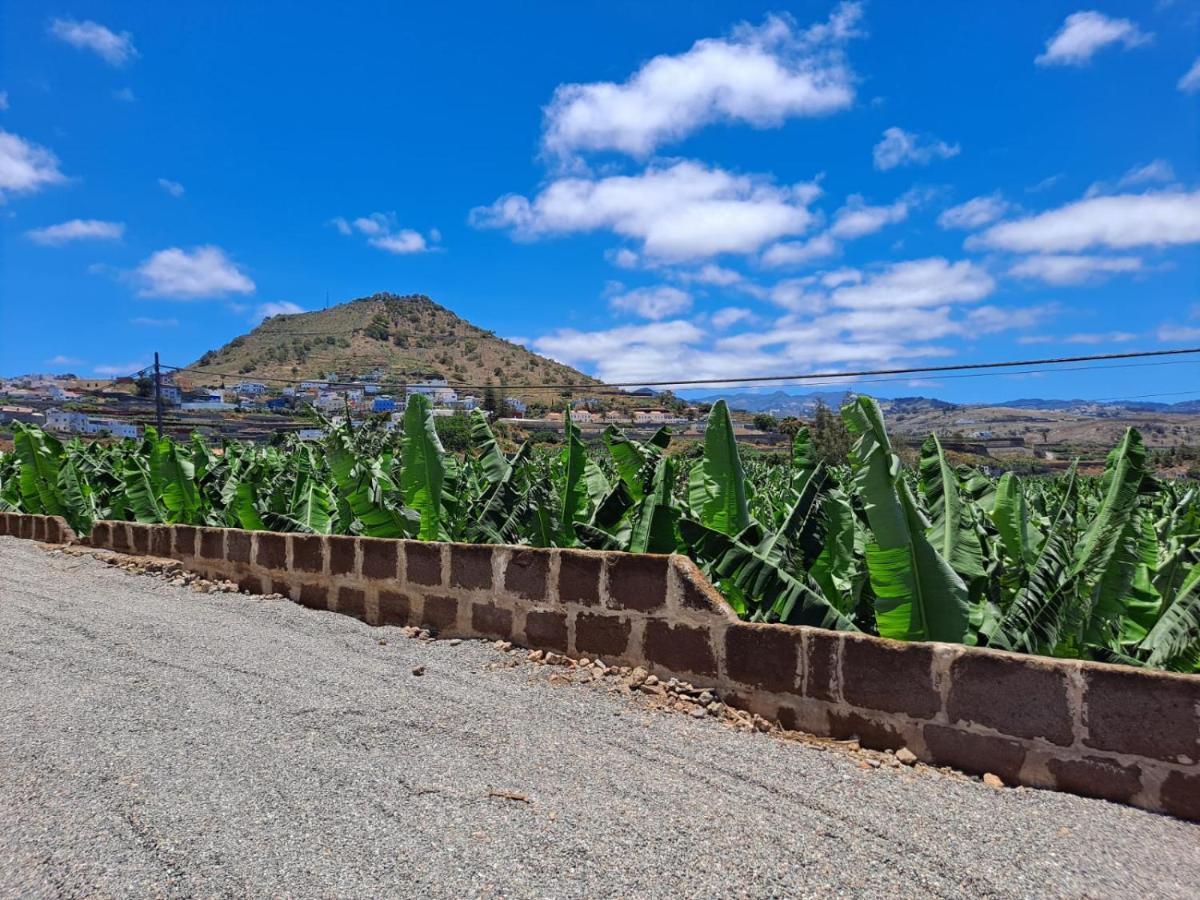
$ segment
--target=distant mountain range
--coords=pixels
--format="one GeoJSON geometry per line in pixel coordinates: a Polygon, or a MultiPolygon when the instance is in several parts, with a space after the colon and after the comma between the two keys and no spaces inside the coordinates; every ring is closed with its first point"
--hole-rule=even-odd
{"type": "MultiPolygon", "coordinates": [[[[1023,398],[1000,402],[959,404],[928,397],[916,396],[878,400],[886,412],[917,412],[923,410],[943,410],[986,407],[1069,412],[1094,412],[1100,409],[1125,410],[1133,412],[1200,413],[1200,400],[1190,400],[1174,403],[1162,403],[1136,400],[1099,402],[1080,399],[1061,400],[1034,398],[1023,398]]],[[[693,402],[712,402],[723,397],[732,408],[754,413],[768,413],[778,416],[811,416],[820,402],[836,411],[855,392],[843,391],[812,392],[799,394],[778,390],[769,393],[730,395],[717,394],[688,398],[693,402]]]]}

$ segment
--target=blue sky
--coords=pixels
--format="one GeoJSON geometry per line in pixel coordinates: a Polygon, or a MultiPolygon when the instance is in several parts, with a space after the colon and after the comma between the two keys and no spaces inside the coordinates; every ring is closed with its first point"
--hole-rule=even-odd
{"type": "MultiPolygon", "coordinates": [[[[0,370],[110,374],[143,366],[157,348],[167,362],[186,363],[272,312],[315,308],[382,290],[425,293],[471,321],[609,380],[727,377],[946,363],[1200,345],[1199,4],[1175,3],[926,3],[917,17],[902,3],[713,3],[582,3],[515,9],[508,5],[363,3],[298,11],[294,4],[5,4],[0,80],[0,370]]],[[[1190,364],[1025,378],[923,379],[876,386],[878,394],[924,393],[962,400],[1029,396],[1132,396],[1194,387],[1200,367],[1190,364]]]]}

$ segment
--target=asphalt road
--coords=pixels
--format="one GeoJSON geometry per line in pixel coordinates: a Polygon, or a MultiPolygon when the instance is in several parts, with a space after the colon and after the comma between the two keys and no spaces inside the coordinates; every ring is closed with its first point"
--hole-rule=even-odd
{"type": "Polygon", "coordinates": [[[0,897],[250,896],[345,897],[982,896],[1193,897],[1200,882],[1200,827],[1105,802],[1034,790],[1000,790],[928,770],[860,768],[854,755],[731,730],[715,721],[653,711],[609,687],[550,681],[556,669],[520,662],[482,642],[425,642],[291,604],[233,595],[206,595],[8,538],[0,538],[0,897]]]}

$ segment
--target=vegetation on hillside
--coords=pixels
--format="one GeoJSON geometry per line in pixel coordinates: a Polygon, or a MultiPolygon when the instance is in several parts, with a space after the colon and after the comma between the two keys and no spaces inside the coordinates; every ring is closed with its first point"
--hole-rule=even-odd
{"type": "Polygon", "coordinates": [[[563,446],[549,451],[527,443],[505,454],[482,413],[473,414],[462,458],[443,449],[428,400],[410,397],[402,433],[340,425],[318,446],[292,440],[276,448],[227,442],[219,454],[198,438],[182,444],[148,430],[144,441],[105,445],[74,440],[65,445],[37,428],[17,426],[14,453],[0,456],[0,507],[65,516],[79,532],[101,518],[276,530],[688,554],[698,562],[742,617],[860,631],[903,640],[936,640],[998,647],[1018,651],[1200,672],[1200,503],[1194,483],[1161,483],[1149,474],[1142,437],[1130,428],[1109,454],[1102,478],[1023,479],[1010,472],[994,481],[968,466],[953,466],[935,435],[924,442],[916,468],[907,470],[893,451],[876,401],[860,396],[842,410],[839,428],[824,419],[821,448],[808,427],[797,430],[787,462],[743,461],[724,401],[712,408],[701,453],[674,456],[666,428],[642,443],[611,427],[603,435],[604,453],[589,453],[568,416],[563,446]],[[842,442],[849,464],[828,464],[842,442]]]}
{"type": "MultiPolygon", "coordinates": [[[[249,332],[206,354],[188,367],[185,377],[199,384],[219,384],[222,379],[319,379],[331,372],[362,375],[377,369],[384,379],[406,381],[436,376],[467,385],[506,384],[602,384],[588,375],[536,354],[475,326],[422,295],[400,296],[381,293],[314,312],[272,316],[249,332]]],[[[539,391],[533,399],[554,399],[539,391]]]]}

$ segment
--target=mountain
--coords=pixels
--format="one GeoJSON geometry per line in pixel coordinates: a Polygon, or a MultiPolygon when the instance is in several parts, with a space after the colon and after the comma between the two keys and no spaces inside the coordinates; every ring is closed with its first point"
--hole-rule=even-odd
{"type": "Polygon", "coordinates": [[[688,396],[689,402],[696,403],[713,403],[717,400],[724,398],[732,409],[755,413],[766,412],[778,417],[791,416],[810,416],[816,409],[818,402],[822,402],[831,409],[837,411],[854,393],[835,391],[792,394],[782,390],[777,390],[770,393],[746,393],[714,394],[696,397],[688,396]]]}
{"type": "MultiPolygon", "coordinates": [[[[251,331],[205,354],[188,367],[186,378],[201,386],[239,379],[317,379],[335,371],[341,375],[367,375],[376,370],[384,381],[414,381],[439,375],[453,384],[480,386],[488,384],[603,384],[590,376],[539,355],[468,322],[423,295],[396,296],[385,292],[317,311],[269,317],[251,331]]],[[[542,389],[505,391],[532,400],[555,401],[558,396],[542,389]]]]}

